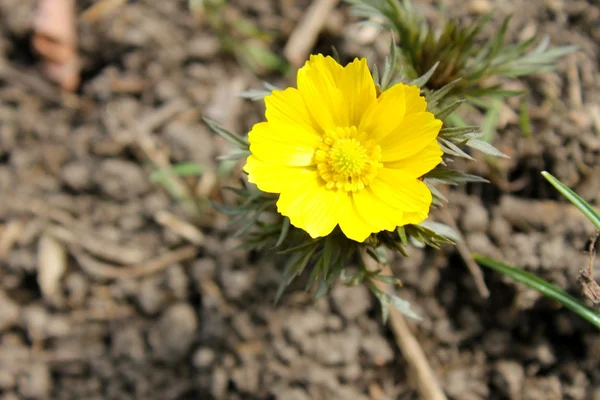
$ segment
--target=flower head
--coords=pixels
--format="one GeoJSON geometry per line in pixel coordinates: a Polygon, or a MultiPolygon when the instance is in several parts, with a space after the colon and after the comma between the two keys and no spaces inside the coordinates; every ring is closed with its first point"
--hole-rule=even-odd
{"type": "Polygon", "coordinates": [[[420,178],[440,163],[442,151],[436,139],[443,123],[431,113],[426,111],[427,103],[416,86],[397,84],[385,91],[379,97],[365,59],[356,59],[344,68],[332,58],[316,54],[298,72],[297,87],[274,92],[265,98],[267,121],[256,124],[249,133],[250,153],[244,169],[248,174],[248,179],[264,192],[281,194],[276,206],[279,212],[290,219],[291,224],[306,231],[313,238],[329,235],[337,225],[348,238],[362,243],[370,234],[385,230],[392,231],[398,226],[421,223],[427,218],[433,195],[420,178]]]}

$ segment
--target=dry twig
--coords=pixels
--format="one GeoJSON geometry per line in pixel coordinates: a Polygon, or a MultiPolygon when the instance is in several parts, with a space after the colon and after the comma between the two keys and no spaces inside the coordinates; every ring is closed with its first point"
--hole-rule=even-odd
{"type": "Polygon", "coordinates": [[[154,274],[163,270],[171,265],[175,264],[194,257],[198,251],[197,247],[193,246],[185,246],[163,254],[153,259],[134,265],[127,267],[117,267],[98,261],[87,255],[81,250],[73,247],[71,251],[83,270],[89,275],[94,278],[101,279],[131,279],[154,274]]]}
{"type": "Polygon", "coordinates": [[[596,253],[595,245],[597,240],[600,235],[600,231],[597,231],[595,235],[590,239],[590,243],[588,248],[589,258],[589,263],[587,267],[582,269],[579,271],[578,282],[581,285],[583,294],[589,299],[590,299],[596,308],[600,308],[600,286],[595,281],[593,275],[593,265],[596,253]]]}
{"type": "Polygon", "coordinates": [[[316,41],[320,32],[324,25],[330,13],[339,1],[337,0],[313,0],[313,1],[301,20],[292,33],[284,49],[284,55],[293,66],[297,68],[305,61],[316,41]]]}
{"type": "MultiPolygon", "coordinates": [[[[419,343],[411,331],[403,315],[397,309],[390,305],[389,310],[389,315],[391,328],[394,333],[397,344],[409,365],[415,373],[417,378],[419,391],[423,399],[430,400],[448,400],[441,388],[437,378],[427,360],[427,357],[419,343]]],[[[376,269],[381,268],[381,274],[390,276],[394,275],[388,265],[376,265],[376,262],[370,257],[364,257],[365,263],[369,269],[376,269]]],[[[375,281],[375,285],[381,290],[389,294],[392,289],[391,285],[380,281],[375,281]]]]}

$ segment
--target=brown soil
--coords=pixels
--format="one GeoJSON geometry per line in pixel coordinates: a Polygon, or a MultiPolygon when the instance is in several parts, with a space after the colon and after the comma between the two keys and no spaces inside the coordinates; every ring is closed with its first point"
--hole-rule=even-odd
{"type": "MultiPolygon", "coordinates": [[[[315,305],[302,291],[288,291],[278,307],[272,304],[281,271],[272,264],[254,265],[225,229],[226,220],[206,207],[194,223],[203,232],[182,230],[180,221],[190,221],[184,205],[148,179],[156,162],[200,162],[209,172],[202,180],[185,180],[189,188],[218,197],[216,157],[229,149],[200,120],[205,115],[240,133],[262,118],[260,105],[239,99],[236,94],[265,80],[281,85],[294,83],[275,74],[256,75],[223,51],[207,26],[190,15],[186,1],[137,1],[93,22],[78,22],[78,48],[82,64],[81,89],[66,96],[45,79],[30,46],[33,0],[0,0],[0,299],[0,399],[285,399],[418,399],[415,381],[380,316],[376,302],[364,288],[339,287],[315,305]]],[[[513,12],[510,40],[535,32],[550,35],[553,44],[577,44],[581,50],[562,61],[556,73],[545,73],[511,85],[528,89],[534,136],[524,139],[518,127],[518,100],[502,111],[496,145],[513,158],[498,163],[492,175],[483,159],[466,167],[491,179],[492,183],[462,186],[450,192],[451,207],[470,249],[520,265],[576,295],[578,270],[589,262],[583,249],[594,229],[541,178],[539,171],[548,170],[600,207],[600,5],[595,0],[537,1],[447,0],[449,13],[470,20],[496,5],[497,13],[485,32],[492,38],[503,16],[513,12]]],[[[453,399],[600,399],[600,335],[590,324],[537,294],[494,273],[483,271],[492,296],[482,300],[463,262],[452,247],[441,251],[412,249],[410,258],[394,260],[395,274],[404,281],[403,298],[411,299],[424,320],[412,326],[448,396],[453,399]]],[[[373,56],[379,62],[389,43],[384,36],[350,26],[346,6],[336,8],[316,46],[328,52],[332,43],[346,56],[373,56]]],[[[253,18],[258,26],[274,35],[272,49],[279,52],[306,7],[305,2],[231,1],[231,11],[253,18]]],[[[440,8],[428,1],[415,1],[434,20],[440,8]]],[[[80,1],[78,15],[94,2],[80,1]]]]}

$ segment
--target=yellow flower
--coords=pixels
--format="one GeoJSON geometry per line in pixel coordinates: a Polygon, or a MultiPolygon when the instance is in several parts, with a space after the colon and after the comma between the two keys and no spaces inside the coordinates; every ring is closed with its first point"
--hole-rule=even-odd
{"type": "Polygon", "coordinates": [[[442,152],[436,138],[443,123],[426,110],[427,103],[417,87],[398,83],[377,97],[376,88],[365,59],[356,59],[344,68],[332,58],[316,54],[297,73],[297,87],[274,92],[265,98],[267,121],[256,124],[249,133],[250,154],[244,167],[250,181],[264,192],[280,194],[277,204],[278,211],[290,219],[291,224],[306,231],[314,238],[328,235],[338,225],[348,238],[362,243],[370,234],[384,230],[393,231],[398,226],[421,223],[427,218],[432,200],[432,193],[419,178],[440,163],[442,152]]]}

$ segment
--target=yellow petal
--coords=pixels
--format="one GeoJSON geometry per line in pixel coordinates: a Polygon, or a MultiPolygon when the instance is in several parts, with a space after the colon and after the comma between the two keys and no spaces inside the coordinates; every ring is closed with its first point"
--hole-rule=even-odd
{"type": "Polygon", "coordinates": [[[289,187],[292,186],[302,185],[305,181],[316,180],[318,179],[316,170],[310,168],[300,167],[293,167],[277,165],[265,162],[259,159],[255,155],[250,155],[247,159],[243,170],[248,173],[248,178],[249,182],[254,183],[260,190],[270,193],[279,193],[289,187]]]}
{"type": "Polygon", "coordinates": [[[418,213],[410,212],[408,213],[404,213],[404,214],[402,222],[397,226],[401,226],[411,224],[419,224],[423,222],[427,219],[428,215],[427,213],[418,213]]]}
{"type": "Polygon", "coordinates": [[[405,90],[408,86],[401,84],[397,84],[392,87],[381,94],[377,99],[365,112],[359,126],[359,132],[365,132],[369,134],[369,138],[378,141],[392,132],[400,125],[405,114],[406,102],[405,90]]]}
{"type": "Polygon", "coordinates": [[[426,111],[427,105],[426,101],[424,97],[420,95],[420,88],[414,86],[406,86],[405,91],[405,95],[406,109],[405,114],[409,115],[408,114],[424,112],[426,111]]]}
{"type": "Polygon", "coordinates": [[[312,117],[313,124],[319,126],[322,132],[335,127],[341,127],[358,126],[364,113],[376,100],[376,94],[375,85],[367,64],[366,59],[356,59],[345,67],[338,64],[333,58],[315,54],[298,72],[298,88],[312,117]]]}
{"type": "Polygon", "coordinates": [[[383,163],[386,168],[402,170],[411,177],[417,178],[422,176],[436,167],[441,162],[443,153],[438,142],[434,139],[431,143],[426,146],[423,150],[413,155],[397,161],[394,161],[383,163]]]}
{"type": "Polygon", "coordinates": [[[386,168],[379,169],[377,177],[370,183],[369,188],[376,197],[394,208],[407,212],[428,213],[432,200],[432,195],[429,189],[423,182],[417,179],[409,177],[404,171],[386,168]]]}
{"type": "Polygon", "coordinates": [[[358,212],[364,221],[368,221],[374,232],[378,232],[383,230],[392,231],[403,221],[403,211],[397,208],[391,206],[384,202],[373,194],[373,192],[368,188],[364,190],[353,194],[353,198],[358,212]]]}
{"type": "Polygon", "coordinates": [[[345,201],[340,202],[339,219],[339,224],[341,229],[345,236],[352,240],[359,242],[363,242],[368,238],[370,234],[376,232],[376,228],[371,226],[369,222],[364,220],[360,215],[357,207],[353,199],[348,196],[345,201]]]}
{"type": "Polygon", "coordinates": [[[341,126],[358,126],[365,112],[376,100],[376,94],[375,85],[367,64],[367,59],[356,59],[344,68],[340,77],[338,84],[342,94],[344,103],[343,110],[346,114],[344,117],[346,125],[341,126]]]}
{"type": "Polygon", "coordinates": [[[265,97],[265,105],[266,109],[265,114],[267,121],[285,126],[297,126],[307,133],[318,137],[318,125],[313,124],[311,116],[299,91],[295,88],[288,88],[282,91],[277,90],[273,91],[271,95],[265,97]]]}
{"type": "Polygon", "coordinates": [[[345,192],[329,190],[315,180],[282,192],[279,200],[277,203],[278,211],[283,215],[289,217],[291,224],[299,228],[304,230],[313,238],[325,236],[332,232],[338,222],[339,204],[348,196],[345,192]]]}
{"type": "Polygon", "coordinates": [[[264,122],[255,124],[249,134],[248,139],[250,143],[250,151],[256,157],[268,163],[286,166],[308,166],[313,164],[313,154],[320,142],[320,138],[314,133],[296,125],[281,126],[283,125],[268,122],[264,122]]]}
{"type": "Polygon", "coordinates": [[[432,113],[426,112],[420,112],[406,115],[397,129],[382,139],[379,143],[382,150],[382,160],[383,162],[400,160],[413,155],[422,150],[436,138],[442,125],[441,121],[436,119],[432,113]]]}
{"type": "Polygon", "coordinates": [[[343,69],[333,58],[320,55],[311,55],[310,59],[305,64],[298,72],[297,77],[298,89],[312,118],[313,124],[320,128],[319,134],[338,126],[345,126],[341,124],[343,115],[343,99],[341,91],[338,87],[338,82],[343,69]]]}

